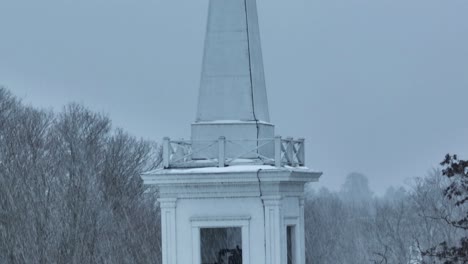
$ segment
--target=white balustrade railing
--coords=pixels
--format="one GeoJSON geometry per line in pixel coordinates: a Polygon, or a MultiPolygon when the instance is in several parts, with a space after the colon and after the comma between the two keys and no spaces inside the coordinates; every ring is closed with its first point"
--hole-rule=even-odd
{"type": "Polygon", "coordinates": [[[164,168],[203,167],[208,167],[213,166],[222,167],[240,163],[268,164],[279,167],[284,166],[291,166],[296,167],[301,166],[305,166],[305,139],[282,138],[278,136],[277,137],[268,139],[248,140],[231,140],[224,137],[220,137],[216,140],[206,141],[199,141],[193,142],[189,140],[171,140],[166,137],[163,142],[163,162],[164,168]],[[193,159],[194,155],[198,158],[193,159]]]}

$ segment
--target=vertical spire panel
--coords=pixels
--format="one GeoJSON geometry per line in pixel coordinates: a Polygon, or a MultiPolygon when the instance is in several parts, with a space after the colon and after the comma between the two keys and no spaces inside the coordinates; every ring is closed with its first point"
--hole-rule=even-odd
{"type": "Polygon", "coordinates": [[[268,106],[263,68],[257,11],[255,0],[210,0],[204,55],[198,105],[197,122],[224,120],[262,121],[269,122],[268,106]]]}

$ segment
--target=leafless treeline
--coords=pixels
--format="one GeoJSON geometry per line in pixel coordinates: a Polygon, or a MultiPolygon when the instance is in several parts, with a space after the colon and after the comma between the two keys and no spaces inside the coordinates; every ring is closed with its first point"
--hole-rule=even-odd
{"type": "Polygon", "coordinates": [[[0,263],[67,263],[160,263],[160,232],[158,211],[155,205],[156,195],[146,195],[139,176],[143,170],[150,169],[159,162],[158,148],[152,143],[136,139],[117,129],[112,129],[110,120],[106,117],[92,112],[76,104],[69,105],[59,114],[35,109],[21,103],[4,88],[0,88],[0,263]]]}
{"type": "Polygon", "coordinates": [[[358,174],[350,174],[340,192],[331,192],[325,189],[310,193],[306,201],[306,246],[307,264],[313,264],[343,263],[350,264],[374,263],[385,264],[457,263],[468,263],[468,258],[463,262],[443,262],[436,259],[422,256],[422,252],[445,241],[453,245],[457,243],[461,237],[468,236],[468,232],[458,229],[447,223],[446,219],[455,219],[467,212],[467,208],[458,208],[444,196],[443,192],[450,180],[442,176],[440,171],[434,170],[426,178],[415,179],[410,190],[390,188],[383,197],[374,197],[369,189],[365,176],[358,174]]]}

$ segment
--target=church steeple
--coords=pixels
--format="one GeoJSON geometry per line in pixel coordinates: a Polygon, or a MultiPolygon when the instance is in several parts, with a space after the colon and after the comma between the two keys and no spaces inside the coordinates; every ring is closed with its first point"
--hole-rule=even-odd
{"type": "Polygon", "coordinates": [[[261,47],[256,2],[255,0],[211,0],[209,6],[209,13],[206,36],[197,114],[196,122],[204,122],[226,120],[257,121],[270,122],[269,116],[261,47]]]}
{"type": "Polygon", "coordinates": [[[304,186],[307,182],[318,181],[321,174],[305,167],[304,139],[282,138],[274,135],[274,126],[269,123],[269,118],[256,6],[256,0],[210,0],[210,6],[198,108],[196,122],[192,124],[192,137],[190,141],[163,139],[163,167],[142,175],[145,184],[158,187],[159,202],[161,208],[162,264],[240,263],[247,264],[305,264],[304,186]]]}

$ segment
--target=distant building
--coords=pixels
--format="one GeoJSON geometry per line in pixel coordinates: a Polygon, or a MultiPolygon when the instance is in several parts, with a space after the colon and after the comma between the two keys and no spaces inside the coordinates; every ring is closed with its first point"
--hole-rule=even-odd
{"type": "Polygon", "coordinates": [[[142,174],[145,185],[157,185],[160,194],[163,264],[305,264],[304,239],[304,186],[306,182],[318,181],[321,174],[305,167],[304,139],[298,139],[275,137],[274,126],[270,121],[264,76],[256,4],[256,0],[210,0],[197,118],[192,127],[191,141],[164,139],[163,150],[164,168],[142,174]]]}

